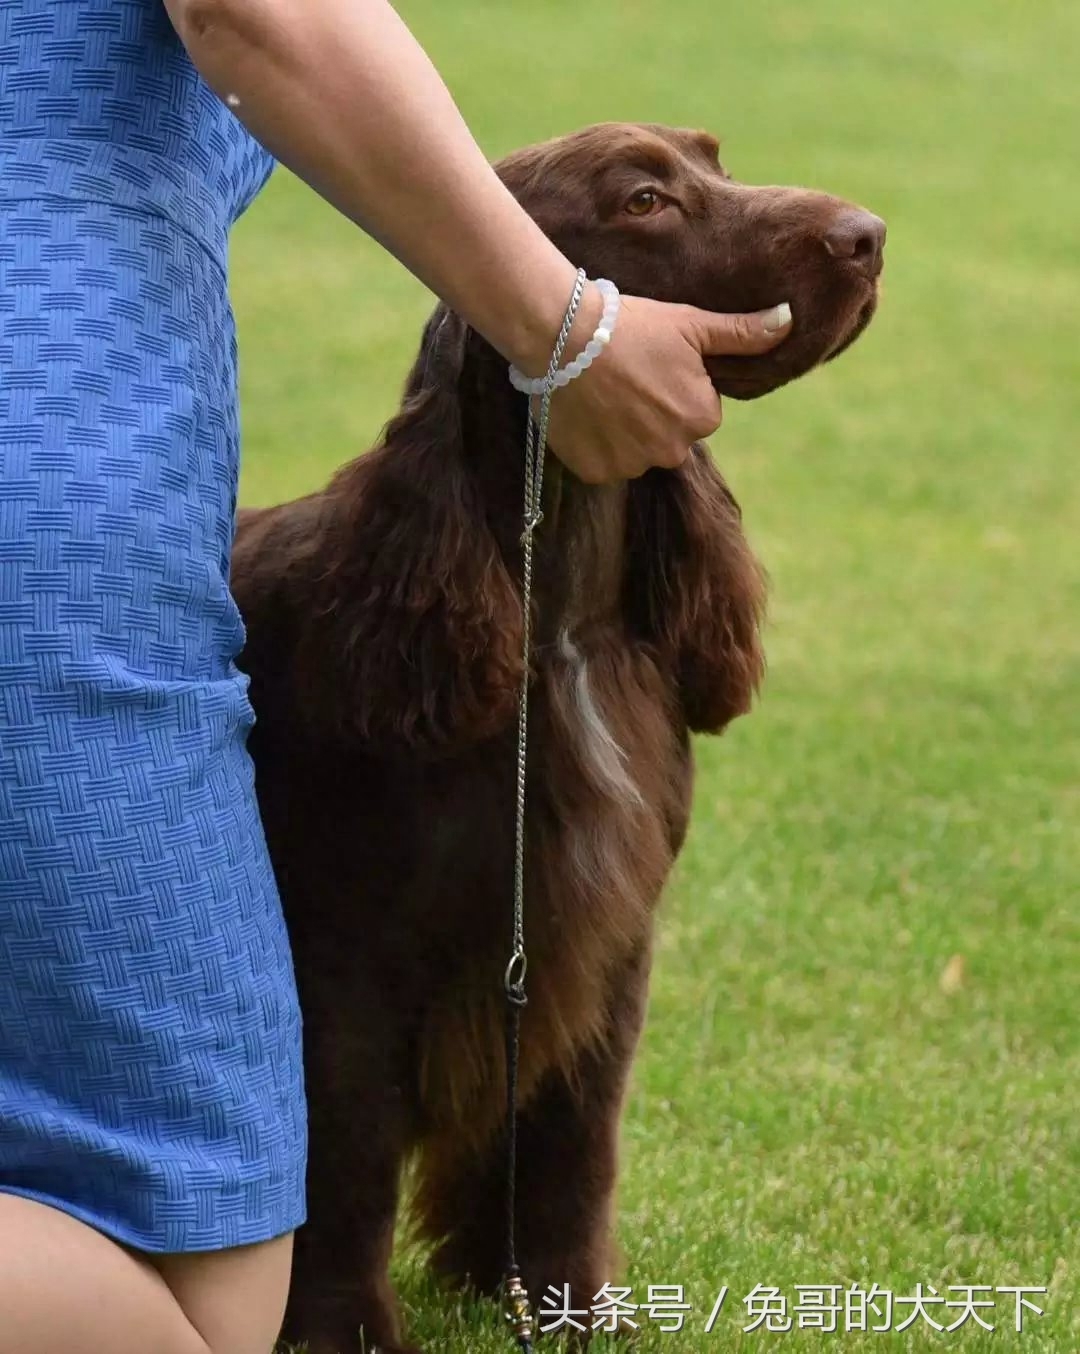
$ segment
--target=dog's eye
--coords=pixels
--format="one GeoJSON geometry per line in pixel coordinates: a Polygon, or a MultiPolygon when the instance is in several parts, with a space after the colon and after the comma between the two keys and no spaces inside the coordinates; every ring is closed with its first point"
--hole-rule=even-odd
{"type": "Polygon", "coordinates": [[[634,193],[625,204],[625,209],[628,214],[639,217],[643,217],[654,214],[663,209],[664,201],[657,192],[651,189],[643,189],[634,193]]]}

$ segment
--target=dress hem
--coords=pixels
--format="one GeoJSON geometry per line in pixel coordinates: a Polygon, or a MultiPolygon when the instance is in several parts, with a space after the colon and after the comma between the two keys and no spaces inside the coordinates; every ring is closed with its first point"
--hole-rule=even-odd
{"type": "Polygon", "coordinates": [[[237,1238],[215,1244],[202,1244],[180,1247],[168,1245],[134,1229],[121,1225],[77,1204],[52,1194],[0,1182],[0,1193],[19,1197],[54,1208],[93,1228],[115,1242],[133,1250],[149,1255],[214,1253],[267,1242],[292,1233],[307,1221],[306,1208],[299,1208],[295,1221],[281,1224],[266,1219],[239,1226],[237,1238]]]}

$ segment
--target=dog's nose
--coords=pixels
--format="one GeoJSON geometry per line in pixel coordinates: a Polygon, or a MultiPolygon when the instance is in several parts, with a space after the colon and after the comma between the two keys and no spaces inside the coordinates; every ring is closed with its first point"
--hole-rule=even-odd
{"type": "Polygon", "coordinates": [[[869,277],[874,278],[881,272],[883,265],[883,253],[886,236],[886,225],[883,220],[870,212],[859,209],[851,209],[843,212],[827,230],[824,236],[825,247],[832,256],[852,261],[869,277]]]}

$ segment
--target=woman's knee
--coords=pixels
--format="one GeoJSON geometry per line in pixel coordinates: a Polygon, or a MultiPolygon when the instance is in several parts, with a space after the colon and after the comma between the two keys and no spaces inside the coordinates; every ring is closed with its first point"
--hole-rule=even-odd
{"type": "Polygon", "coordinates": [[[272,1354],[283,1321],[291,1273],[293,1238],[291,1233],[263,1243],[214,1252],[166,1255],[153,1260],[191,1325],[198,1331],[211,1354],[272,1354]]]}

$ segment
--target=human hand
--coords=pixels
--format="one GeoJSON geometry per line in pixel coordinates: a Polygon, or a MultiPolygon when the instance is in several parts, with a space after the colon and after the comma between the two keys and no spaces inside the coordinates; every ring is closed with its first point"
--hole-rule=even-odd
{"type": "MultiPolygon", "coordinates": [[[[553,394],[548,438],[552,451],[582,481],[597,483],[637,477],[653,466],[675,467],[686,457],[692,444],[716,431],[722,420],[721,402],[704,367],[703,356],[765,354],[785,339],[791,330],[791,308],[783,304],[768,311],[745,315],[723,314],[625,295],[611,344],[583,375],[553,394]]],[[[567,359],[582,349],[598,319],[599,307],[594,297],[582,310],[566,348],[567,359]]]]}

